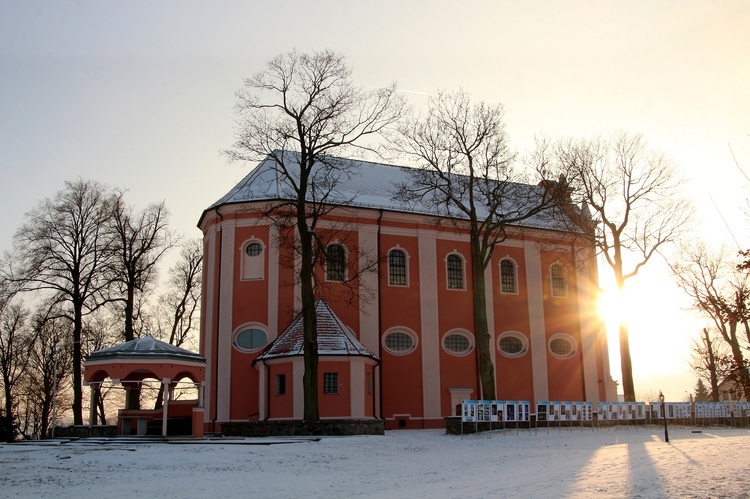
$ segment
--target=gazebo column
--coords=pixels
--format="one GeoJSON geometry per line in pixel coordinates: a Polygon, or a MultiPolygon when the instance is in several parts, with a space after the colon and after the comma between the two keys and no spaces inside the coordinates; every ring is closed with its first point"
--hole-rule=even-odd
{"type": "Polygon", "coordinates": [[[169,401],[172,395],[172,392],[170,387],[171,379],[169,378],[165,378],[162,380],[163,400],[163,413],[162,436],[167,437],[167,432],[168,410],[169,401]]]}
{"type": "Polygon", "coordinates": [[[95,426],[96,422],[96,417],[97,411],[96,406],[97,398],[97,394],[100,384],[94,383],[89,383],[90,391],[90,400],[89,423],[89,427],[95,426]]]}

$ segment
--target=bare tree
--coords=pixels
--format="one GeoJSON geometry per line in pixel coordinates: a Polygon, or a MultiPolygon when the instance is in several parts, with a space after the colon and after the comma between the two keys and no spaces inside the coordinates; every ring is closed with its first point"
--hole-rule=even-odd
{"type": "Polygon", "coordinates": [[[324,250],[317,232],[318,219],[330,209],[330,203],[334,201],[339,178],[352,174],[350,162],[337,161],[330,155],[343,153],[351,149],[371,149],[363,140],[381,133],[399,117],[403,106],[402,101],[396,95],[394,86],[366,93],[352,83],[351,71],[342,55],[327,50],[308,54],[295,51],[280,55],[269,61],[265,70],[244,81],[244,88],[238,92],[236,139],[233,149],[227,151],[229,158],[235,160],[258,160],[264,157],[271,159],[281,184],[285,186],[281,201],[265,214],[270,215],[287,212],[298,235],[300,258],[299,279],[301,291],[304,332],[304,420],[319,421],[318,390],[317,322],[315,312],[314,272],[324,250]]]}
{"type": "Polygon", "coordinates": [[[47,303],[40,303],[31,317],[30,324],[35,340],[28,350],[28,360],[23,383],[24,425],[22,432],[27,439],[35,434],[42,438],[47,435],[51,427],[53,411],[59,412],[59,401],[69,399],[69,392],[65,391],[72,371],[72,348],[68,341],[72,324],[53,306],[47,303]],[[57,397],[57,401],[53,401],[53,397],[57,397]]]}
{"type": "Polygon", "coordinates": [[[124,192],[119,191],[115,195],[111,220],[114,240],[114,251],[116,256],[113,260],[113,282],[116,286],[119,296],[111,299],[122,304],[124,319],[124,340],[129,341],[135,339],[133,322],[136,311],[136,294],[145,292],[147,287],[155,280],[157,263],[173,245],[172,235],[168,228],[168,212],[163,202],[152,204],[138,214],[124,202],[124,192]]]}
{"type": "MultiPolygon", "coordinates": [[[[110,300],[121,305],[124,318],[124,341],[135,340],[134,320],[137,312],[137,301],[155,280],[157,264],[163,255],[173,246],[172,235],[168,228],[168,212],[163,202],[152,204],[139,213],[135,213],[132,207],[125,203],[123,191],[118,191],[114,197],[112,219],[113,250],[116,255],[112,262],[112,279],[117,295],[110,300]]],[[[140,390],[134,389],[129,392],[128,408],[139,408],[140,390]]]]}
{"type": "Polygon", "coordinates": [[[473,103],[467,93],[460,91],[455,93],[441,92],[430,100],[427,114],[403,121],[399,128],[400,136],[394,143],[395,152],[415,161],[420,168],[413,171],[408,182],[399,185],[396,197],[402,201],[433,206],[455,224],[468,228],[470,235],[473,309],[480,397],[494,399],[496,394],[494,370],[492,363],[485,288],[485,270],[491,262],[495,246],[506,239],[506,230],[558,205],[568,193],[563,185],[543,181],[539,169],[536,188],[528,185],[532,175],[519,169],[515,164],[516,155],[510,149],[503,119],[504,111],[501,105],[489,105],[483,102],[473,103]]]}
{"type": "Polygon", "coordinates": [[[680,287],[692,298],[695,309],[712,322],[714,327],[730,350],[733,363],[731,367],[732,375],[743,389],[746,395],[750,394],[750,375],[747,371],[748,364],[744,354],[750,344],[750,277],[747,270],[738,267],[727,256],[724,250],[712,253],[703,243],[683,248],[676,263],[671,264],[673,276],[680,287]]]}
{"type": "Polygon", "coordinates": [[[3,386],[4,408],[3,416],[5,420],[3,426],[8,434],[0,436],[5,441],[12,441],[15,437],[18,426],[18,405],[20,401],[18,386],[24,374],[29,358],[28,351],[33,342],[33,336],[27,327],[28,311],[22,304],[15,301],[13,293],[1,293],[0,298],[0,380],[3,386]]]}
{"type": "Polygon", "coordinates": [[[15,234],[14,245],[21,266],[11,278],[24,283],[24,289],[35,289],[51,293],[61,303],[66,304],[63,312],[73,325],[71,342],[73,346],[73,406],[74,424],[82,425],[82,362],[81,347],[84,316],[102,306],[106,301],[103,296],[109,285],[106,270],[112,257],[111,237],[108,232],[112,208],[112,200],[108,189],[95,181],[79,180],[72,182],[65,182],[65,187],[52,198],[47,198],[26,215],[26,221],[15,234]]]}
{"type": "MultiPolygon", "coordinates": [[[[693,212],[691,204],[679,194],[683,181],[679,176],[674,165],[665,155],[652,150],[641,136],[619,133],[606,140],[560,142],[557,148],[557,158],[565,170],[569,171],[574,201],[587,206],[597,223],[591,226],[588,220],[581,227],[591,227],[590,233],[601,255],[613,272],[618,290],[623,291],[627,280],[635,276],[665,246],[679,239],[689,227],[693,212]]],[[[621,366],[625,401],[635,401],[628,327],[623,321],[619,327],[621,366]]]]}
{"type": "Polygon", "coordinates": [[[733,360],[731,354],[727,351],[727,347],[717,337],[716,331],[704,327],[698,340],[694,338],[692,348],[692,358],[690,363],[691,367],[698,375],[700,380],[707,380],[710,392],[715,402],[719,402],[719,384],[726,378],[732,375],[733,367],[733,360]]]}
{"type": "Polygon", "coordinates": [[[203,246],[201,239],[191,239],[182,245],[179,259],[169,271],[169,276],[166,293],[162,294],[159,300],[156,337],[176,346],[182,346],[185,342],[190,340],[195,329],[200,305],[202,281],[203,246]]]}

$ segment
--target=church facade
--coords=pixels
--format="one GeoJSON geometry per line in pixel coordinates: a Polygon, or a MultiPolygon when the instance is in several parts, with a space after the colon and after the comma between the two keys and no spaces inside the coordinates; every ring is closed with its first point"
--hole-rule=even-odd
{"type": "MultiPolygon", "coordinates": [[[[351,175],[340,175],[329,199],[330,209],[317,223],[316,234],[325,247],[325,262],[315,270],[319,339],[319,401],[321,418],[342,419],[383,418],[387,428],[443,428],[444,418],[455,414],[463,399],[481,399],[473,327],[470,236],[461,223],[448,223],[432,206],[405,206],[394,200],[395,185],[409,180],[409,168],[339,159],[354,170],[351,175]]],[[[203,212],[198,224],[204,235],[204,269],[200,353],[207,361],[204,397],[206,425],[214,428],[231,421],[303,419],[300,290],[297,280],[294,230],[276,217],[267,216],[270,207],[289,199],[289,191],[269,157],[254,168],[237,186],[203,212]]],[[[598,402],[616,400],[616,384],[610,377],[606,334],[595,310],[598,288],[595,252],[590,243],[547,221],[531,218],[522,226],[510,228],[506,239],[497,245],[485,273],[488,315],[497,399],[530,401],[565,400],[598,402]]]]}

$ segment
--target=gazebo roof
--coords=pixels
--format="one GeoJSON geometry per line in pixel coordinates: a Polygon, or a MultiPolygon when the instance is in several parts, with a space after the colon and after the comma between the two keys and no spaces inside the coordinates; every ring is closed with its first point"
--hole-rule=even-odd
{"type": "MultiPolygon", "coordinates": [[[[316,302],[318,356],[361,356],[379,360],[379,358],[362,344],[349,329],[328,306],[322,299],[316,302]]],[[[304,346],[303,317],[300,313],[286,329],[257,360],[264,360],[282,357],[299,356],[304,354],[303,344],[304,346]]]]}
{"type": "Polygon", "coordinates": [[[192,361],[205,363],[205,359],[196,353],[147,336],[122,343],[111,347],[96,351],[87,356],[86,361],[116,360],[137,359],[166,359],[180,361],[192,361]]]}

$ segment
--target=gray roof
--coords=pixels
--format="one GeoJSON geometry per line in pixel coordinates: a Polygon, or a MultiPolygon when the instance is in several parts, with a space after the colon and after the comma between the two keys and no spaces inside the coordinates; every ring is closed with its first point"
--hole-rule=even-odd
{"type": "MultiPolygon", "coordinates": [[[[377,356],[360,343],[349,329],[328,306],[323,300],[318,300],[316,304],[318,352],[318,356],[364,356],[379,360],[377,356]]],[[[281,357],[300,356],[304,354],[303,348],[304,342],[303,321],[302,314],[299,314],[285,330],[257,360],[264,360],[281,357]]]]}
{"type": "MultiPolygon", "coordinates": [[[[324,185],[332,171],[336,184],[325,201],[329,204],[445,217],[445,206],[438,208],[430,198],[408,204],[395,198],[397,186],[411,183],[412,175],[417,169],[400,166],[327,156],[324,163],[317,162],[311,176],[318,180],[319,185],[324,185]]],[[[288,177],[281,174],[273,156],[269,155],[252,170],[232,189],[203,212],[201,221],[208,211],[221,206],[230,204],[295,199],[294,191],[288,177]]],[[[563,224],[543,213],[525,219],[520,225],[531,227],[564,230],[563,224]]],[[[516,189],[518,199],[531,199],[543,191],[538,185],[511,184],[511,189],[516,189]]],[[[299,171],[299,154],[295,152],[277,152],[273,155],[283,160],[288,170],[299,171]]],[[[513,200],[509,194],[507,212],[514,212],[513,200]]],[[[455,212],[450,215],[455,218],[465,218],[461,212],[455,212]]],[[[478,215],[484,218],[485,212],[478,215]]],[[[312,200],[311,192],[308,197],[312,200]]]]}
{"type": "Polygon", "coordinates": [[[205,359],[198,354],[193,352],[147,336],[126,342],[111,347],[96,351],[86,357],[86,361],[111,360],[118,359],[122,360],[127,359],[166,359],[201,362],[205,363],[205,359]]]}

